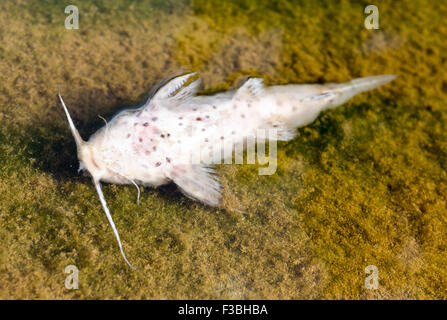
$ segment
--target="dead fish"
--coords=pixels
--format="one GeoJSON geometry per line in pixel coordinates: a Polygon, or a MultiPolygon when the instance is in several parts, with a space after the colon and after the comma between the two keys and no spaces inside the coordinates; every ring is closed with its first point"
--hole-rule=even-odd
{"type": "Polygon", "coordinates": [[[77,153],[80,164],[79,170],[86,170],[91,176],[103,208],[117,240],[122,255],[127,264],[134,269],[125,256],[121,242],[101,188],[101,181],[116,184],[133,184],[138,190],[138,202],[140,195],[139,185],[156,187],[173,181],[186,196],[211,206],[219,206],[221,199],[220,185],[213,169],[212,164],[220,161],[233,153],[211,152],[210,149],[231,150],[248,138],[255,136],[259,129],[274,130],[278,133],[274,139],[285,141],[295,138],[296,128],[309,124],[324,110],[337,107],[359,93],[376,88],[395,79],[396,75],[381,75],[356,79],[346,83],[320,85],[312,84],[271,86],[267,87],[263,85],[263,79],[253,78],[248,80],[237,90],[228,91],[209,96],[197,95],[201,79],[190,81],[196,74],[190,73],[172,79],[162,86],[141,107],[121,111],[86,141],[81,138],[72,120],[59,91],[58,95],[66,114],[70,128],[77,146],[77,153]],[[200,154],[200,162],[192,164],[191,155],[200,154]]]}

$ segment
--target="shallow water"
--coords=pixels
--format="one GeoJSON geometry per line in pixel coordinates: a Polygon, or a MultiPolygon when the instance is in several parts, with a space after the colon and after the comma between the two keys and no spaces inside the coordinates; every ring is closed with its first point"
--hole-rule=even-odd
{"type": "Polygon", "coordinates": [[[367,30],[364,25],[364,1],[209,1],[77,1],[80,17],[78,30],[66,30],[64,4],[48,1],[1,1],[0,6],[0,235],[0,298],[213,298],[304,299],[321,298],[372,299],[447,298],[446,246],[447,136],[445,46],[447,5],[440,2],[413,1],[400,5],[388,0],[379,2],[380,30],[367,30]],[[340,108],[323,113],[312,125],[298,129],[298,138],[279,145],[277,175],[258,176],[258,165],[220,166],[226,208],[243,207],[248,216],[210,208],[183,197],[173,186],[145,190],[137,207],[134,186],[107,186],[103,187],[128,257],[141,271],[135,273],[123,263],[90,179],[78,175],[75,147],[56,96],[58,84],[84,139],[104,124],[98,115],[109,117],[122,107],[138,105],[161,79],[189,70],[200,72],[206,94],[237,87],[249,76],[261,76],[267,84],[340,82],[367,75],[398,74],[398,79],[385,87],[357,96],[340,108]],[[80,277],[79,290],[67,290],[64,285],[66,265],[78,266],[80,277]],[[364,285],[367,265],[378,266],[380,283],[379,290],[367,290],[364,285]]]}

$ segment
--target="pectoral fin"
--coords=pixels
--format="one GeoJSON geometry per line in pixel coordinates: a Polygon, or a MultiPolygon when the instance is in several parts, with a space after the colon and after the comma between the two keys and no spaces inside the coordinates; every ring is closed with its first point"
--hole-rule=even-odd
{"type": "Polygon", "coordinates": [[[221,201],[220,184],[217,179],[214,169],[201,165],[179,165],[173,167],[170,172],[170,177],[185,195],[189,197],[200,201],[211,206],[218,206],[221,201]]]}

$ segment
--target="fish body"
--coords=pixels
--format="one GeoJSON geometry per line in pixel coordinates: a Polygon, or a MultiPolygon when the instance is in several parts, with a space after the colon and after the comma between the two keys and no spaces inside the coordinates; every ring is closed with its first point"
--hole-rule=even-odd
{"type": "Polygon", "coordinates": [[[148,186],[158,186],[174,181],[185,195],[212,206],[218,206],[221,200],[220,187],[211,165],[225,161],[232,157],[231,150],[244,144],[247,139],[255,137],[260,130],[275,130],[277,134],[273,139],[286,141],[295,137],[296,128],[309,124],[318,116],[321,111],[339,106],[358,93],[373,89],[395,79],[394,75],[375,76],[357,79],[341,84],[264,86],[261,78],[250,78],[238,89],[209,96],[197,95],[200,79],[185,85],[195,74],[187,74],[175,78],[162,87],[141,107],[120,112],[86,142],[81,139],[60,96],[78,147],[78,157],[80,161],[80,169],[85,169],[91,174],[102,203],[119,243],[121,251],[127,262],[115,227],[101,190],[100,181],[117,184],[130,184],[148,186]],[[192,157],[199,158],[197,162],[192,162],[192,157]]]}

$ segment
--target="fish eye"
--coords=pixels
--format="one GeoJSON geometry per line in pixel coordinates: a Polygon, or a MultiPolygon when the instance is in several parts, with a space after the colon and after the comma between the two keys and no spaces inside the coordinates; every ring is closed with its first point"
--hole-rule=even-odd
{"type": "Polygon", "coordinates": [[[82,175],[85,177],[92,177],[92,176],[88,170],[84,169],[82,171],[82,175]]]}
{"type": "Polygon", "coordinates": [[[80,161],[79,164],[78,173],[82,172],[82,175],[85,177],[91,177],[91,175],[85,166],[83,162],[80,161]]]}

